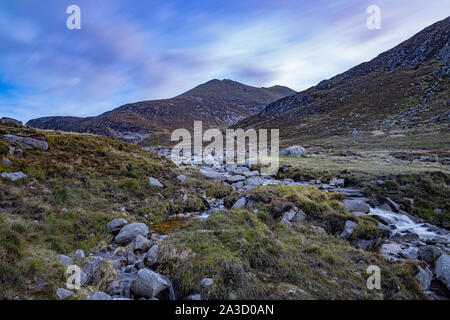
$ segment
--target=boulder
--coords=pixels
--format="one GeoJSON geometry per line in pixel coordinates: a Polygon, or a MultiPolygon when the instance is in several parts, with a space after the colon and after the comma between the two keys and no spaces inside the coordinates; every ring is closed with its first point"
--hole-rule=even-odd
{"type": "Polygon", "coordinates": [[[1,175],[2,178],[12,180],[10,181],[14,181],[28,177],[27,176],[27,175],[21,172],[17,172],[11,173],[7,172],[3,172],[1,175]]]}
{"type": "Polygon", "coordinates": [[[248,178],[249,177],[258,176],[260,175],[259,171],[255,170],[252,171],[244,172],[243,171],[243,175],[248,178]]]}
{"type": "Polygon", "coordinates": [[[352,234],[354,229],[357,225],[358,224],[350,220],[347,220],[345,223],[344,229],[340,235],[338,236],[344,239],[348,239],[352,234]]]}
{"type": "Polygon", "coordinates": [[[152,246],[152,242],[146,238],[141,235],[138,234],[135,238],[132,243],[132,247],[134,251],[134,252],[139,253],[147,252],[150,248],[152,246]]]}
{"type": "Polygon", "coordinates": [[[433,264],[436,260],[438,257],[440,253],[440,249],[438,247],[431,245],[427,245],[419,247],[418,252],[418,258],[422,260],[423,260],[429,264],[433,264]]]}
{"type": "Polygon", "coordinates": [[[186,176],[184,175],[179,175],[176,177],[180,182],[184,183],[186,180],[186,176]]]}
{"type": "Polygon", "coordinates": [[[157,187],[162,188],[164,187],[162,183],[159,180],[152,177],[149,177],[148,179],[151,186],[153,186],[157,187]]]}
{"type": "Polygon", "coordinates": [[[169,288],[170,284],[159,274],[152,271],[148,269],[142,269],[138,271],[136,280],[133,283],[131,289],[133,293],[137,296],[149,298],[153,298],[157,297],[160,292],[168,288],[169,288]]]}
{"type": "Polygon", "coordinates": [[[200,285],[203,289],[204,288],[211,286],[213,283],[213,279],[211,278],[205,278],[201,280],[200,285]]]}
{"type": "Polygon", "coordinates": [[[450,290],[450,257],[449,255],[444,253],[437,260],[435,264],[435,269],[434,271],[437,278],[438,279],[450,290]]]}
{"type": "Polygon", "coordinates": [[[343,205],[345,209],[349,212],[357,212],[368,213],[370,212],[370,208],[369,205],[364,202],[365,201],[354,199],[356,200],[350,199],[344,199],[343,201],[343,205]]]}
{"type": "Polygon", "coordinates": [[[433,274],[429,267],[423,268],[420,265],[419,267],[419,271],[415,278],[418,283],[420,288],[424,291],[428,290],[430,287],[433,276],[433,274]]]}
{"type": "Polygon", "coordinates": [[[65,299],[73,294],[73,292],[69,290],[62,288],[58,288],[56,294],[57,295],[59,299],[65,299]]]}
{"type": "Polygon", "coordinates": [[[306,151],[303,147],[299,146],[291,146],[281,151],[280,154],[281,155],[292,157],[305,157],[307,156],[307,152],[306,151]]]}
{"type": "Polygon", "coordinates": [[[158,256],[159,247],[158,245],[154,245],[149,249],[144,258],[144,262],[145,266],[150,267],[151,267],[157,262],[158,256]]]}
{"type": "Polygon", "coordinates": [[[22,137],[10,134],[4,134],[4,139],[21,147],[25,149],[32,149],[33,147],[44,150],[48,150],[48,143],[45,141],[29,137],[22,137]]]}
{"type": "Polygon", "coordinates": [[[293,223],[300,223],[306,220],[306,216],[307,217],[305,212],[304,211],[299,209],[292,220],[293,223]]]}
{"type": "Polygon", "coordinates": [[[9,166],[13,165],[13,162],[6,158],[3,158],[2,162],[7,166],[9,166]]]}
{"type": "Polygon", "coordinates": [[[293,207],[293,208],[289,210],[284,212],[283,215],[283,219],[285,219],[290,222],[292,221],[296,214],[298,210],[298,208],[297,207],[293,207]]]}
{"type": "Polygon", "coordinates": [[[96,291],[90,296],[85,299],[86,300],[112,300],[112,297],[109,295],[105,293],[100,291],[96,291]]]}
{"type": "Polygon", "coordinates": [[[136,222],[127,225],[120,229],[120,231],[116,237],[115,236],[115,240],[118,244],[122,245],[126,245],[133,241],[136,236],[139,235],[144,236],[144,237],[148,235],[149,231],[147,226],[143,223],[136,223],[136,222]]]}
{"type": "Polygon", "coordinates": [[[121,228],[128,224],[127,220],[121,218],[119,219],[115,219],[108,222],[106,228],[108,233],[115,233],[119,232],[121,228]]]}
{"type": "Polygon", "coordinates": [[[236,201],[236,202],[233,206],[232,208],[240,209],[245,207],[246,203],[246,201],[247,201],[245,197],[241,197],[240,199],[236,201]]]}
{"type": "Polygon", "coordinates": [[[312,228],[313,232],[322,234],[326,233],[326,230],[322,227],[318,226],[314,226],[314,225],[310,228],[312,228]]]}
{"type": "Polygon", "coordinates": [[[210,169],[201,169],[200,171],[203,176],[208,179],[216,180],[220,182],[224,182],[226,180],[226,176],[218,172],[214,171],[210,169]]]}
{"type": "Polygon", "coordinates": [[[63,254],[57,256],[58,261],[63,265],[67,267],[72,265],[74,264],[72,259],[69,257],[65,255],[61,255],[63,254]]]}

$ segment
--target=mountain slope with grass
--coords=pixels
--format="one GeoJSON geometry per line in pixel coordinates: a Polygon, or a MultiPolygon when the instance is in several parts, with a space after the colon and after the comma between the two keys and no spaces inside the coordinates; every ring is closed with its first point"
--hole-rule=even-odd
{"type": "Polygon", "coordinates": [[[426,28],[392,49],[381,54],[369,62],[365,62],[299,93],[279,100],[270,104],[261,112],[239,122],[233,127],[246,128],[279,128],[284,145],[295,143],[324,150],[360,148],[419,149],[429,150],[442,154],[449,154],[442,147],[449,142],[448,128],[450,121],[449,98],[449,74],[450,48],[449,44],[450,18],[446,18],[426,28]]]}
{"type": "Polygon", "coordinates": [[[30,120],[27,124],[33,127],[43,129],[50,129],[77,132],[87,132],[135,142],[147,139],[151,141],[170,140],[170,134],[174,129],[181,128],[192,129],[194,121],[203,121],[204,128],[217,127],[223,127],[231,124],[263,109],[269,103],[286,96],[295,94],[294,90],[280,86],[275,86],[268,88],[258,88],[246,85],[230,80],[219,80],[215,79],[198,86],[180,95],[170,99],[144,101],[127,104],[95,117],[82,118],[70,117],[47,117],[30,120]]]}

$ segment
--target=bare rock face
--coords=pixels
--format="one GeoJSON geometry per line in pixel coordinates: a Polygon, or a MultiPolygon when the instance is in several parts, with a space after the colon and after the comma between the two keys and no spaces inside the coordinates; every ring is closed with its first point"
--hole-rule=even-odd
{"type": "Polygon", "coordinates": [[[152,298],[157,297],[160,292],[168,288],[169,288],[170,284],[159,274],[154,272],[149,269],[142,269],[137,272],[137,277],[131,288],[134,294],[141,297],[152,298]]]}
{"type": "Polygon", "coordinates": [[[1,120],[2,124],[13,124],[19,127],[22,127],[23,125],[22,121],[17,120],[12,118],[4,117],[2,117],[1,120]]]}
{"type": "Polygon", "coordinates": [[[10,134],[5,134],[4,137],[5,140],[15,144],[19,146],[24,149],[28,149],[37,148],[43,150],[48,150],[49,147],[47,142],[46,141],[33,138],[29,137],[22,137],[10,134]]]}

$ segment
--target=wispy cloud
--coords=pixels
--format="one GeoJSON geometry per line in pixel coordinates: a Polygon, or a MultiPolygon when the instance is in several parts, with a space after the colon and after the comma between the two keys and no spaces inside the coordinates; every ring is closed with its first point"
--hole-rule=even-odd
{"type": "Polygon", "coordinates": [[[260,0],[224,1],[149,1],[111,0],[101,6],[90,0],[76,0],[82,11],[82,29],[70,31],[65,28],[66,7],[74,1],[58,0],[34,2],[23,0],[7,0],[0,3],[0,114],[15,117],[25,121],[35,117],[53,115],[71,115],[82,116],[95,115],[125,103],[140,100],[171,97],[213,78],[229,78],[256,86],[285,85],[297,90],[304,89],[379,54],[411,36],[428,25],[446,17],[447,0],[438,0],[428,3],[419,0],[329,1],[260,0]],[[382,10],[382,30],[367,30],[365,23],[367,16],[365,10],[369,4],[379,5],[382,10]]]}

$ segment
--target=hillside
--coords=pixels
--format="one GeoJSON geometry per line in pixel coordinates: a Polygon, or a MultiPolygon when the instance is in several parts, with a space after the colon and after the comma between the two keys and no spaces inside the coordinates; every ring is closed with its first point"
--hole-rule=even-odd
{"type": "Polygon", "coordinates": [[[27,124],[35,128],[92,133],[134,142],[143,140],[147,138],[158,143],[162,137],[167,138],[174,129],[181,128],[191,129],[194,121],[203,121],[204,128],[213,127],[223,127],[231,124],[261,110],[268,104],[278,99],[296,93],[287,87],[276,86],[268,88],[258,88],[249,86],[230,80],[212,80],[173,98],[168,99],[145,101],[127,104],[95,117],[82,118],[70,117],[47,117],[30,120],[27,124]]]}
{"type": "Polygon", "coordinates": [[[320,150],[359,148],[389,148],[393,149],[406,148],[426,149],[446,154],[442,146],[449,142],[448,125],[450,120],[449,105],[449,69],[450,51],[449,47],[450,17],[428,27],[392,49],[381,54],[372,60],[358,65],[343,73],[324,81],[306,90],[272,103],[259,113],[237,123],[233,126],[248,128],[253,127],[280,128],[284,145],[297,143],[320,150]]]}

